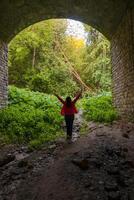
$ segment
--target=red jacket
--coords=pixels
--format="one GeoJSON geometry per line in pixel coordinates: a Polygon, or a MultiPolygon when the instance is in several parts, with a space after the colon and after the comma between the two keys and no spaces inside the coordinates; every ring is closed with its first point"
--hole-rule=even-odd
{"type": "Polygon", "coordinates": [[[77,95],[71,103],[71,106],[69,107],[66,106],[66,100],[65,102],[62,98],[57,95],[57,98],[60,100],[63,105],[62,109],[61,110],[61,114],[64,115],[72,115],[76,113],[78,113],[78,111],[75,106],[76,101],[78,100],[81,94],[81,93],[77,95]]]}

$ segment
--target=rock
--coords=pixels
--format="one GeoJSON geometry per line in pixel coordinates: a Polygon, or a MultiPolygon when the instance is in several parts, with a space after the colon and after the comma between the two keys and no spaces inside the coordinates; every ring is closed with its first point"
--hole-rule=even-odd
{"type": "Polygon", "coordinates": [[[105,125],[101,124],[97,126],[100,128],[103,128],[104,126],[105,125]]]}
{"type": "Polygon", "coordinates": [[[108,173],[108,174],[112,175],[119,174],[120,169],[119,168],[119,167],[111,165],[110,167],[109,165],[107,169],[106,169],[108,173]]]}
{"type": "Polygon", "coordinates": [[[122,157],[122,151],[120,147],[116,148],[118,149],[115,149],[114,153],[119,157],[122,157]]]}
{"type": "Polygon", "coordinates": [[[0,167],[1,167],[13,161],[14,159],[15,161],[15,156],[11,154],[6,155],[3,159],[2,157],[0,160],[0,167]]]}
{"type": "Polygon", "coordinates": [[[126,147],[125,146],[122,150],[125,152],[128,152],[128,148],[126,147]]]}
{"type": "Polygon", "coordinates": [[[122,163],[122,165],[126,165],[125,166],[130,168],[134,168],[134,162],[132,160],[126,159],[128,160],[124,160],[122,163]]]}
{"type": "Polygon", "coordinates": [[[34,167],[30,162],[27,167],[29,169],[33,169],[34,167]]]}
{"type": "Polygon", "coordinates": [[[108,195],[108,200],[120,200],[121,196],[120,197],[120,192],[118,191],[114,192],[109,192],[108,195]]]}
{"type": "Polygon", "coordinates": [[[92,131],[98,128],[97,124],[93,122],[90,122],[88,125],[90,131],[92,131]]]}
{"type": "Polygon", "coordinates": [[[103,132],[97,132],[96,135],[97,137],[101,137],[107,135],[103,132]]]}
{"type": "Polygon", "coordinates": [[[102,163],[99,158],[95,158],[91,159],[91,164],[92,162],[94,166],[98,168],[100,168],[102,164],[102,163]]]}
{"type": "Polygon", "coordinates": [[[13,177],[18,177],[20,174],[20,169],[16,168],[12,168],[11,173],[13,177]]]}
{"type": "Polygon", "coordinates": [[[109,146],[106,146],[105,149],[106,153],[110,156],[113,156],[115,152],[114,151],[113,147],[109,146]]]}
{"type": "Polygon", "coordinates": [[[43,159],[43,157],[39,157],[38,160],[38,161],[42,161],[43,159]]]}
{"type": "Polygon", "coordinates": [[[86,183],[84,187],[86,188],[90,188],[92,184],[91,183],[91,182],[87,183],[86,183]]]}
{"type": "Polygon", "coordinates": [[[23,153],[16,153],[15,157],[17,161],[18,160],[19,162],[19,160],[23,160],[25,158],[29,156],[29,154],[23,153]]]}
{"type": "Polygon", "coordinates": [[[79,132],[80,131],[80,127],[75,127],[75,132],[79,132]]]}
{"type": "Polygon", "coordinates": [[[100,184],[98,185],[104,185],[104,182],[102,181],[97,182],[100,184]]]}
{"type": "Polygon", "coordinates": [[[21,150],[26,153],[30,153],[28,146],[23,146],[22,145],[21,150]]]}
{"type": "Polygon", "coordinates": [[[105,184],[105,190],[109,192],[112,191],[117,191],[118,189],[118,185],[116,181],[107,181],[105,184]]]}
{"type": "Polygon", "coordinates": [[[117,176],[116,179],[118,184],[122,187],[126,187],[128,185],[126,181],[124,176],[122,175],[124,174],[121,174],[117,176]]]}
{"type": "Polygon", "coordinates": [[[28,166],[28,161],[26,160],[22,160],[18,162],[18,167],[21,167],[19,168],[24,167],[28,166]]]}
{"type": "Polygon", "coordinates": [[[95,187],[91,186],[93,187],[90,187],[90,190],[93,191],[95,190],[95,187]]]}
{"type": "Polygon", "coordinates": [[[117,121],[113,121],[112,124],[114,125],[118,125],[119,122],[117,121]]]}
{"type": "Polygon", "coordinates": [[[84,154],[84,158],[88,159],[91,158],[92,155],[91,152],[87,152],[84,154]]]}
{"type": "Polygon", "coordinates": [[[87,170],[89,168],[89,164],[88,160],[85,159],[81,160],[76,159],[72,160],[72,163],[77,166],[81,169],[83,170],[87,170]]]}
{"type": "Polygon", "coordinates": [[[110,145],[112,146],[107,146],[105,147],[105,151],[107,155],[112,157],[115,156],[121,157],[124,158],[126,157],[126,154],[125,153],[127,152],[123,151],[123,149],[119,146],[115,146],[117,147],[110,145]]]}
{"type": "Polygon", "coordinates": [[[127,133],[123,133],[122,136],[128,139],[129,139],[129,135],[127,133]]]}
{"type": "Polygon", "coordinates": [[[52,145],[51,146],[50,144],[49,149],[53,149],[57,147],[56,146],[55,144],[52,145]]]}

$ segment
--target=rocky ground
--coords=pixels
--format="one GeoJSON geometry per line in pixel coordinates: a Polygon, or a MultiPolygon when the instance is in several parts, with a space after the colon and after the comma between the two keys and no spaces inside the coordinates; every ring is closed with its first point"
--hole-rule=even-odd
{"type": "Polygon", "coordinates": [[[87,134],[81,137],[76,141],[77,136],[76,132],[79,133],[79,123],[77,119],[75,126],[74,142],[72,144],[68,144],[62,139],[49,145],[49,147],[43,147],[41,150],[30,152],[26,146],[14,146],[12,145],[3,147],[0,151],[0,200],[76,200],[134,200],[134,123],[116,122],[111,125],[96,124],[92,122],[88,123],[87,134]]]}

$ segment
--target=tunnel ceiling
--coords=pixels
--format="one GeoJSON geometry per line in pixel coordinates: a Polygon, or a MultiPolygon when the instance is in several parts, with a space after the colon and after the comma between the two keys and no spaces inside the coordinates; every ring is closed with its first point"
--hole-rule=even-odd
{"type": "Polygon", "coordinates": [[[68,18],[80,21],[92,26],[97,29],[107,37],[110,39],[112,35],[116,29],[127,9],[129,5],[133,6],[132,1],[128,0],[0,0],[0,38],[5,41],[10,41],[17,33],[30,25],[43,20],[55,18],[68,18]]]}

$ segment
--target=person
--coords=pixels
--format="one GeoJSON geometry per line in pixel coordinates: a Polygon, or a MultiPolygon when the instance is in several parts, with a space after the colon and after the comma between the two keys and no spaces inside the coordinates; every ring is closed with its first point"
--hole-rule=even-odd
{"type": "Polygon", "coordinates": [[[77,112],[78,114],[78,111],[75,105],[75,104],[81,95],[82,93],[82,89],[76,96],[72,101],[70,96],[66,97],[66,98],[65,102],[61,97],[56,94],[55,95],[63,105],[61,111],[61,115],[63,115],[66,123],[67,133],[67,140],[71,141],[72,137],[73,124],[74,118],[74,116],[77,112]]]}

